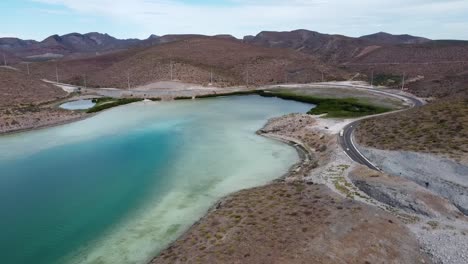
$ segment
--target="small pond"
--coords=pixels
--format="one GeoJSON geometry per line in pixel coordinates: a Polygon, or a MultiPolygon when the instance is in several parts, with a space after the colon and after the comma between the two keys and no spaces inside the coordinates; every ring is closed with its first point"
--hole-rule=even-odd
{"type": "Polygon", "coordinates": [[[60,108],[68,110],[86,110],[92,108],[95,104],[91,99],[88,99],[84,100],[78,100],[65,103],[59,106],[60,108]]]}

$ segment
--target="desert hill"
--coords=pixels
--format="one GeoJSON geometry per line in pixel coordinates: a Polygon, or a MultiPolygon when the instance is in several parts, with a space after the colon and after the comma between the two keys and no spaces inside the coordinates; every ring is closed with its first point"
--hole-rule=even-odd
{"type": "Polygon", "coordinates": [[[421,37],[417,37],[406,34],[400,35],[395,35],[384,32],[378,32],[378,33],[362,36],[358,39],[362,39],[367,40],[376,44],[386,45],[393,44],[391,45],[404,44],[418,44],[425,43],[431,41],[430,39],[425,38],[421,37]]]}
{"type": "Polygon", "coordinates": [[[32,40],[23,40],[15,38],[0,38],[0,50],[6,51],[23,58],[29,60],[48,59],[59,58],[63,56],[78,53],[92,53],[123,49],[130,47],[141,40],[133,39],[121,40],[113,37],[107,34],[103,34],[95,32],[85,34],[72,33],[61,36],[57,35],[53,35],[39,42],[32,40]]]}
{"type": "Polygon", "coordinates": [[[132,87],[162,80],[176,80],[201,84],[208,84],[211,80],[211,74],[213,74],[213,83],[218,86],[274,84],[288,82],[303,82],[320,81],[323,72],[331,79],[343,80],[349,77],[346,72],[326,65],[312,55],[286,49],[273,49],[246,44],[239,41],[223,37],[201,37],[198,36],[149,47],[134,48],[124,51],[90,58],[38,63],[32,66],[34,70],[34,74],[37,78],[55,80],[56,76],[55,67],[58,69],[60,81],[73,83],[81,85],[86,75],[88,85],[98,87],[108,87],[127,88],[129,79],[132,87]]]}
{"type": "Polygon", "coordinates": [[[256,36],[247,36],[243,41],[255,45],[275,48],[279,47],[291,49],[315,56],[325,63],[347,71],[351,74],[360,73],[360,79],[371,82],[372,72],[376,78],[376,84],[397,87],[403,87],[403,75],[405,80],[405,88],[421,96],[446,96],[465,89],[463,81],[464,76],[468,70],[468,41],[442,40],[430,40],[425,38],[406,35],[394,35],[382,32],[357,38],[353,38],[340,35],[331,35],[305,30],[298,30],[289,32],[262,32],[256,36]]]}
{"type": "MultiPolygon", "coordinates": [[[[306,30],[296,30],[288,32],[264,31],[255,36],[246,36],[242,41],[230,35],[219,35],[211,37],[194,34],[157,36],[153,35],[144,40],[131,39],[127,40],[120,40],[106,34],[94,33],[81,34],[73,33],[61,36],[54,35],[40,42],[10,38],[0,38],[0,52],[6,55],[8,63],[16,64],[22,60],[48,62],[32,64],[33,73],[37,78],[56,79],[56,65],[58,69],[59,80],[82,85],[86,77],[91,86],[101,86],[128,87],[128,76],[132,87],[160,80],[170,80],[172,66],[172,79],[203,84],[210,82],[213,71],[213,82],[222,86],[245,84],[268,84],[290,82],[303,82],[320,81],[322,71],[326,80],[337,80],[348,79],[352,76],[360,80],[371,81],[371,76],[375,75],[374,84],[401,88],[404,80],[404,87],[419,95],[427,97],[442,97],[464,90],[465,75],[468,70],[468,41],[434,40],[407,35],[394,35],[382,32],[356,38],[339,35],[332,35],[306,30]]],[[[24,64],[15,67],[25,70],[24,64]]]]}
{"type": "Polygon", "coordinates": [[[33,105],[63,97],[67,95],[62,89],[34,78],[21,71],[8,68],[0,67],[0,90],[0,108],[9,107],[15,107],[21,105],[33,105]]]}

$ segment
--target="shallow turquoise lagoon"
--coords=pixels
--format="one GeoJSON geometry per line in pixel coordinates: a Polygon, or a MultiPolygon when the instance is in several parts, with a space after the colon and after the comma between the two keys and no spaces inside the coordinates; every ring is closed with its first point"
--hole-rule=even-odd
{"type": "Polygon", "coordinates": [[[298,156],[293,147],[256,135],[255,131],[261,128],[269,118],[295,112],[307,112],[311,106],[306,104],[251,95],[164,103],[142,102],[111,109],[86,120],[58,127],[0,137],[0,263],[14,264],[19,263],[52,264],[59,263],[145,263],[192,225],[221,197],[238,190],[264,184],[284,174],[291,165],[298,161],[298,156]]]}

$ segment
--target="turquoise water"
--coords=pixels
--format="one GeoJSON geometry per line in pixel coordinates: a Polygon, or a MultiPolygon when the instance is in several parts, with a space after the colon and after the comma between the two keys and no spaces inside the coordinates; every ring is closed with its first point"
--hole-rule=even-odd
{"type": "Polygon", "coordinates": [[[268,118],[294,112],[307,112],[311,105],[277,99],[254,96],[240,96],[165,103],[138,103],[116,108],[79,122],[52,128],[0,137],[0,259],[2,263],[34,263],[39,264],[72,263],[145,263],[193,224],[220,198],[234,191],[264,184],[282,175],[299,158],[294,149],[281,143],[255,135],[255,131],[262,127],[268,118]]]}

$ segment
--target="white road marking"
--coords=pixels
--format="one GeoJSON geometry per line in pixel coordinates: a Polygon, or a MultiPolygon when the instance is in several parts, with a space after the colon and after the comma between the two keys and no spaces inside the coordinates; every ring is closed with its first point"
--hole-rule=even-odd
{"type": "Polygon", "coordinates": [[[346,151],[343,151],[348,158],[352,161],[354,162],[354,160],[348,155],[346,151]]]}

